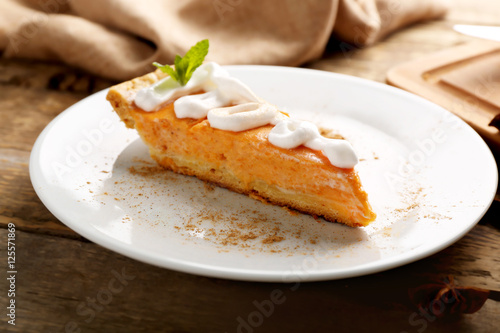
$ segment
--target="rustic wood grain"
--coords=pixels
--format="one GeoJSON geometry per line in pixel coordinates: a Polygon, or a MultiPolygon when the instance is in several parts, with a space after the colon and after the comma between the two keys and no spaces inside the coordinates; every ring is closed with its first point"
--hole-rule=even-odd
{"type": "Polygon", "coordinates": [[[51,234],[55,234],[75,238],[84,239],[56,219],[45,207],[41,202],[34,191],[30,181],[28,169],[29,151],[20,150],[9,148],[0,148],[0,169],[2,172],[0,175],[0,195],[2,199],[0,206],[0,225],[6,226],[9,223],[15,223],[17,228],[21,230],[51,234]]]}
{"type": "MultiPolygon", "coordinates": [[[[274,310],[255,332],[291,332],[332,331],[373,332],[374,328],[366,323],[379,323],[384,325],[384,332],[416,332],[426,324],[426,332],[494,332],[497,328],[500,303],[489,300],[480,312],[450,320],[428,320],[417,323],[409,319],[416,310],[408,300],[408,290],[431,278],[439,278],[451,274],[457,275],[458,284],[494,287],[500,283],[500,266],[497,258],[491,259],[487,251],[499,251],[500,231],[481,226],[448,249],[416,263],[374,275],[344,280],[312,283],[288,284],[239,282],[201,277],[158,268],[123,257],[94,244],[56,237],[17,231],[17,246],[18,278],[16,301],[19,305],[18,323],[12,332],[63,332],[66,325],[75,325],[84,332],[157,332],[236,332],[239,326],[238,317],[247,319],[257,309],[254,302],[261,303],[269,299],[273,289],[283,293],[280,297],[283,302],[274,306],[274,310]],[[114,271],[127,276],[121,289],[119,282],[111,288],[123,290],[112,293],[110,298],[104,297],[111,281],[116,277],[114,271]],[[488,249],[482,244],[487,233],[489,241],[497,244],[496,248],[488,249]],[[94,317],[90,310],[94,301],[94,317]]],[[[0,229],[0,241],[5,244],[7,231],[0,229]]],[[[5,294],[0,292],[0,303],[5,304],[5,294]]],[[[1,247],[0,256],[5,259],[5,249],[1,247]]]]}
{"type": "MultiPolygon", "coordinates": [[[[263,316],[263,325],[242,332],[321,332],[325,331],[374,332],[498,332],[500,303],[489,300],[479,312],[445,321],[419,316],[411,319],[416,311],[408,299],[408,289],[432,279],[441,279],[450,274],[455,276],[459,284],[500,290],[500,203],[495,203],[476,227],[456,244],[428,258],[406,266],[366,277],[297,285],[240,282],[201,277],[167,270],[144,264],[107,250],[80,237],[57,220],[41,203],[31,186],[28,170],[29,154],[36,137],[49,122],[64,109],[92,93],[111,85],[110,81],[98,78],[61,64],[18,60],[0,60],[0,199],[0,243],[6,244],[7,231],[4,227],[11,221],[17,225],[17,326],[0,323],[0,331],[28,332],[238,332],[238,317],[246,319],[257,311],[254,302],[269,300],[272,291],[282,292],[283,303],[276,305],[270,317],[263,316]],[[115,277],[114,272],[124,272],[131,280],[125,280],[126,285],[113,285],[115,292],[111,292],[109,283],[115,277]],[[105,304],[94,303],[95,318],[90,315],[90,302],[100,296],[105,304]]],[[[500,2],[492,0],[454,0],[453,9],[445,20],[419,24],[390,36],[385,40],[365,50],[332,39],[324,56],[306,67],[353,75],[381,82],[385,81],[387,71],[395,65],[472,40],[451,30],[454,23],[497,24],[500,16],[500,2]]],[[[3,309],[7,301],[6,280],[0,282],[0,303],[3,309]]],[[[6,267],[6,247],[0,244],[2,268],[6,267]]]]}
{"type": "Polygon", "coordinates": [[[78,238],[82,238],[61,223],[48,212],[36,195],[32,188],[28,173],[29,154],[34,143],[39,134],[52,119],[68,107],[90,94],[109,86],[112,82],[85,74],[79,71],[60,64],[50,63],[42,63],[26,60],[10,60],[0,59],[0,116],[3,120],[0,124],[0,166],[0,196],[2,200],[0,204],[0,225],[4,226],[10,222],[14,222],[19,229],[78,238]]]}

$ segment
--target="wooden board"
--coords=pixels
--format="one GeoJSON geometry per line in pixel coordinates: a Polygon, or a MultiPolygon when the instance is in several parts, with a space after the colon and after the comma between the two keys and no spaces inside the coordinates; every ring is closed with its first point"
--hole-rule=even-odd
{"type": "Polygon", "coordinates": [[[388,83],[421,96],[441,106],[457,115],[473,127],[485,140],[496,153],[500,153],[500,43],[480,40],[464,44],[409,62],[401,64],[388,71],[387,78],[388,83]]]}

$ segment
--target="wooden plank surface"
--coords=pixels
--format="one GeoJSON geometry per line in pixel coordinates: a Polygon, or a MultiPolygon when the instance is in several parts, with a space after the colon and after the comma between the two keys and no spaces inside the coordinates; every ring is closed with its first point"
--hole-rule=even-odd
{"type": "MultiPolygon", "coordinates": [[[[417,320],[411,315],[417,311],[408,300],[408,290],[429,279],[454,274],[460,284],[490,288],[498,286],[500,273],[498,258],[491,258],[490,252],[500,252],[500,232],[495,227],[480,225],[455,245],[431,257],[406,266],[370,276],[336,281],[294,284],[281,284],[240,282],[201,277],[158,268],[129,259],[87,242],[25,232],[17,232],[17,259],[19,266],[16,301],[19,306],[17,332],[62,332],[67,325],[77,327],[84,332],[154,332],[158,331],[177,332],[237,332],[242,318],[246,322],[259,323],[262,316],[262,324],[251,328],[258,332],[295,332],[326,331],[373,332],[375,323],[384,324],[384,332],[416,332],[425,326],[427,332],[496,332],[500,303],[489,300],[480,312],[451,320],[438,320],[421,316],[417,320]],[[280,295],[269,318],[253,313],[260,311],[256,303],[269,310],[259,312],[271,313],[269,301],[273,292],[280,295]],[[486,249],[484,242],[496,245],[486,249]]],[[[0,242],[6,243],[6,230],[0,228],[0,242]]],[[[6,304],[6,294],[0,293],[0,304],[6,304]]],[[[5,259],[5,249],[1,248],[0,255],[5,259]]]]}
{"type": "MultiPolygon", "coordinates": [[[[408,290],[430,279],[441,279],[450,274],[456,276],[459,284],[500,290],[500,205],[496,202],[479,224],[464,238],[449,248],[421,261],[379,274],[352,279],[295,285],[239,282],[208,278],[175,272],[134,261],[87,241],[59,222],[41,203],[32,189],[28,172],[29,153],[38,133],[61,111],[86,96],[112,84],[106,80],[97,78],[60,64],[0,59],[0,147],[0,243],[7,244],[6,224],[16,223],[17,265],[17,326],[8,326],[2,321],[0,329],[15,332],[230,332],[292,332],[316,331],[397,332],[498,332],[500,304],[490,299],[478,313],[444,321],[422,315],[414,316],[415,311],[408,299],[408,290]],[[276,303],[270,316],[263,315],[262,304],[269,304],[272,292],[276,303]],[[245,329],[242,320],[248,325],[249,319],[257,324],[245,329]]],[[[500,16],[500,3],[494,0],[455,0],[453,9],[446,20],[419,24],[391,36],[373,47],[361,49],[332,40],[324,56],[306,67],[353,75],[383,82],[387,71],[393,66],[473,39],[451,31],[452,23],[497,24],[500,16]]],[[[7,304],[7,281],[2,278],[0,290],[0,304],[7,304]]],[[[0,248],[2,267],[6,267],[6,248],[3,244],[0,248]]]]}

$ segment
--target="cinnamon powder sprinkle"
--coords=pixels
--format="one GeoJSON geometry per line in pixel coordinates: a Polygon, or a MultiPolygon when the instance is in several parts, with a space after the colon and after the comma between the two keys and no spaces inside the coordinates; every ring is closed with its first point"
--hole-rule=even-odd
{"type": "Polygon", "coordinates": [[[273,235],[266,238],[261,242],[264,244],[270,244],[280,242],[284,240],[285,238],[281,236],[273,235]]]}
{"type": "MultiPolygon", "coordinates": [[[[130,221],[146,221],[153,227],[157,226],[181,236],[188,242],[197,242],[210,243],[216,246],[220,252],[231,251],[235,248],[266,253],[283,253],[287,255],[295,254],[298,245],[302,253],[313,253],[317,248],[323,237],[309,231],[302,220],[294,217],[301,214],[296,211],[284,208],[290,214],[288,218],[282,214],[270,215],[263,210],[248,207],[244,205],[225,209],[225,205],[220,202],[222,191],[227,191],[209,183],[199,183],[200,190],[193,193],[183,192],[182,203],[175,204],[176,190],[171,190],[188,183],[199,182],[195,178],[176,174],[161,167],[154,162],[134,159],[132,163],[126,166],[126,173],[120,178],[115,178],[112,188],[107,188],[105,194],[117,203],[124,205],[130,202],[129,211],[132,217],[130,221]],[[156,209],[140,199],[147,200],[151,197],[158,198],[173,198],[163,202],[173,208],[171,212],[180,218],[167,219],[161,214],[150,215],[156,209]]],[[[324,222],[317,217],[317,222],[324,222]]],[[[130,220],[124,219],[124,223],[130,220]]]]}
{"type": "Polygon", "coordinates": [[[202,209],[188,218],[178,230],[185,231],[189,234],[193,234],[197,232],[204,231],[204,239],[223,246],[237,246],[242,248],[257,247],[259,243],[268,245],[284,241],[287,237],[281,230],[279,222],[272,220],[261,214],[257,218],[253,217],[248,217],[248,212],[243,211],[239,213],[225,214],[221,212],[208,209],[202,209]]]}

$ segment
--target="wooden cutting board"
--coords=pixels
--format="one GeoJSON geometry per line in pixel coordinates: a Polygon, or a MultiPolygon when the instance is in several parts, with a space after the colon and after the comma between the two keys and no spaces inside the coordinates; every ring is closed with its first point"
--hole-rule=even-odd
{"type": "Polygon", "coordinates": [[[494,152],[500,153],[500,43],[482,40],[460,45],[420,59],[394,67],[387,73],[387,83],[421,96],[441,106],[457,115],[473,127],[485,140],[494,152]]]}

